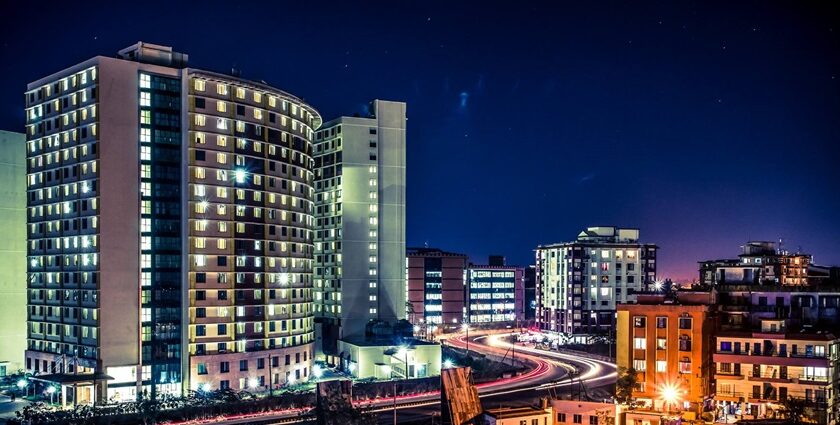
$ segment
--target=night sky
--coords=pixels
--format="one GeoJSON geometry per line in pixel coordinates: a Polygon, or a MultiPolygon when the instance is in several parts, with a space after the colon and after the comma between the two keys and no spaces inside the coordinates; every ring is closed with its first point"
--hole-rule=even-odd
{"type": "Polygon", "coordinates": [[[456,4],[395,1],[313,6],[310,1],[274,2],[266,8],[248,6],[257,2],[202,2],[191,7],[178,1],[64,3],[19,2],[5,4],[0,23],[0,129],[23,131],[23,94],[26,83],[96,55],[109,55],[139,40],[167,45],[188,54],[193,67],[228,72],[235,66],[245,78],[264,81],[308,100],[326,118],[362,112],[371,98],[408,102],[408,160],[407,242],[471,254],[480,263],[492,252],[506,255],[510,263],[529,264],[537,244],[572,240],[586,225],[614,225],[640,228],[642,240],[660,245],[660,276],[695,278],[697,260],[735,256],[746,239],[784,240],[786,248],[812,253],[817,263],[840,265],[840,17],[826,2],[788,2],[629,2],[632,6],[599,2],[552,5],[524,2],[456,4]]]}

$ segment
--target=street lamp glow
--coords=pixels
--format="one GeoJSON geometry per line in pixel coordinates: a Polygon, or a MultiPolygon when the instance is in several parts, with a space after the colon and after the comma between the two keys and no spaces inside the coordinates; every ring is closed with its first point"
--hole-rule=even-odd
{"type": "Polygon", "coordinates": [[[453,361],[451,359],[447,359],[443,362],[443,366],[445,369],[452,368],[454,365],[453,361]]]}
{"type": "Polygon", "coordinates": [[[405,357],[407,353],[407,348],[404,346],[400,346],[397,352],[397,355],[400,357],[405,357]]]}
{"type": "Polygon", "coordinates": [[[314,365],[312,368],[312,372],[316,379],[317,378],[321,378],[323,374],[323,370],[320,365],[314,365]]]}
{"type": "Polygon", "coordinates": [[[280,273],[279,278],[279,283],[282,285],[287,285],[289,282],[289,277],[288,273],[282,272],[284,273],[280,273]]]}
{"type": "Polygon", "coordinates": [[[256,389],[259,385],[259,380],[253,377],[248,379],[248,387],[251,389],[256,389]]]}
{"type": "Polygon", "coordinates": [[[461,327],[463,329],[461,330],[468,331],[469,329],[469,324],[465,323],[463,323],[461,327]]]}
{"type": "Polygon", "coordinates": [[[236,169],[234,173],[236,182],[239,183],[244,183],[246,176],[246,171],[243,169],[236,169]]]}
{"type": "Polygon", "coordinates": [[[679,399],[679,389],[676,385],[672,384],[663,384],[661,391],[661,396],[664,401],[668,404],[676,404],[679,399]]]}
{"type": "Polygon", "coordinates": [[[414,325],[413,328],[413,332],[416,333],[420,331],[420,326],[416,325],[414,325]]]}
{"type": "Polygon", "coordinates": [[[21,389],[25,388],[28,384],[27,380],[25,379],[19,379],[16,384],[19,389],[21,389]]]}
{"type": "Polygon", "coordinates": [[[201,201],[200,200],[199,205],[202,211],[206,211],[209,206],[209,202],[207,201],[201,201]]]}
{"type": "Polygon", "coordinates": [[[290,374],[287,379],[287,383],[290,385],[292,385],[294,384],[296,380],[295,376],[290,374]]]}
{"type": "Polygon", "coordinates": [[[354,363],[350,363],[348,367],[349,371],[352,373],[356,368],[356,364],[354,363]]]}
{"type": "Polygon", "coordinates": [[[47,393],[48,393],[52,395],[53,394],[57,391],[55,387],[54,386],[50,386],[46,389],[47,393]]]}
{"type": "Polygon", "coordinates": [[[204,383],[199,386],[200,390],[204,392],[210,392],[212,388],[210,384],[211,383],[204,383]]]}
{"type": "Polygon", "coordinates": [[[654,283],[654,287],[656,291],[660,291],[663,289],[664,285],[663,281],[661,280],[656,280],[654,283]]]}
{"type": "Polygon", "coordinates": [[[383,372],[386,374],[390,374],[391,372],[391,367],[388,365],[383,365],[383,372]]]}

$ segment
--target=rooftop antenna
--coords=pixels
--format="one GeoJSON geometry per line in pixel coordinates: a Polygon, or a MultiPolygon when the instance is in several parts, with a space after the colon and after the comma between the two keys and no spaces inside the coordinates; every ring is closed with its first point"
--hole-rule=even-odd
{"type": "Polygon", "coordinates": [[[429,248],[429,244],[427,239],[424,243],[424,247],[428,249],[429,248]]]}

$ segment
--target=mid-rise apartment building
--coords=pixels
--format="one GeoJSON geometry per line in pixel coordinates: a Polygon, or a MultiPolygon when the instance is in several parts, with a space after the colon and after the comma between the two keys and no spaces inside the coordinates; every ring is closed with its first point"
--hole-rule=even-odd
{"type": "Polygon", "coordinates": [[[590,227],[580,233],[575,241],[541,246],[536,249],[537,323],[545,331],[570,334],[589,334],[608,333],[614,328],[616,304],[634,301],[636,292],[652,288],[656,278],[656,244],[639,243],[639,230],[610,227],[590,227]]]}
{"type": "Polygon", "coordinates": [[[499,264],[491,265],[479,265],[471,264],[468,269],[465,288],[466,310],[464,321],[473,324],[496,322],[515,322],[524,320],[524,271],[522,267],[506,266],[503,261],[499,264]]]}
{"type": "Polygon", "coordinates": [[[636,304],[622,304],[618,306],[616,337],[617,349],[616,354],[617,366],[637,372],[637,386],[632,393],[635,400],[645,408],[657,411],[691,411],[700,414],[706,400],[712,396],[713,370],[711,359],[716,321],[714,311],[715,293],[679,292],[671,296],[659,295],[638,295],[636,304]]]}
{"type": "Polygon", "coordinates": [[[467,255],[448,252],[432,248],[412,248],[407,251],[407,281],[409,310],[409,319],[412,324],[424,326],[440,326],[444,324],[457,325],[463,322],[466,309],[465,298],[465,282],[469,260],[467,255]]]}
{"type": "Polygon", "coordinates": [[[312,299],[314,184],[312,139],[322,120],[316,111],[298,98],[263,83],[186,67],[187,57],[165,46],[140,43],[120,51],[117,58],[98,56],[28,84],[26,96],[28,307],[29,312],[26,368],[47,381],[63,383],[68,398],[80,403],[108,399],[133,399],[139,394],[182,393],[188,389],[251,388],[289,384],[307,378],[313,350],[314,334],[312,299]]]}
{"type": "Polygon", "coordinates": [[[3,307],[0,311],[0,377],[16,372],[24,366],[23,355],[26,345],[26,211],[26,147],[25,134],[5,131],[0,131],[0,182],[4,182],[0,187],[0,247],[0,297],[3,301],[3,307]]]}
{"type": "Polygon", "coordinates": [[[742,246],[742,252],[737,259],[725,259],[705,261],[700,262],[700,283],[707,285],[743,284],[750,285],[789,285],[802,286],[810,284],[812,279],[809,279],[809,269],[812,263],[812,257],[807,254],[797,252],[793,253],[777,248],[776,243],[764,241],[751,241],[742,246]]]}
{"type": "Polygon", "coordinates": [[[809,422],[824,424],[836,424],[838,420],[838,397],[840,393],[838,378],[840,363],[840,339],[835,332],[814,330],[795,332],[788,332],[784,319],[762,319],[760,328],[749,331],[719,331],[715,337],[714,370],[716,392],[715,399],[719,409],[731,413],[740,412],[743,418],[770,418],[784,415],[786,400],[795,398],[804,401],[805,410],[804,415],[809,422]]]}
{"type": "Polygon", "coordinates": [[[315,263],[316,310],[319,330],[319,354],[336,355],[338,340],[364,338],[370,321],[380,321],[393,324],[405,318],[406,307],[405,244],[405,192],[406,104],[401,102],[374,100],[370,106],[370,115],[365,117],[340,117],[326,123],[315,135],[315,263]]]}

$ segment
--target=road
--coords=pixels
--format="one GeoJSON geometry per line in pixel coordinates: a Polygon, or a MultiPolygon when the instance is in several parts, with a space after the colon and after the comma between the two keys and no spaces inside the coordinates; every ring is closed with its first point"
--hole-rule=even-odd
{"type": "MultiPolygon", "coordinates": [[[[611,363],[569,354],[543,350],[517,344],[514,348],[503,338],[513,334],[509,331],[475,331],[470,332],[469,350],[493,357],[511,359],[511,350],[515,353],[516,363],[528,366],[528,371],[520,375],[488,382],[479,383],[477,386],[482,403],[489,407],[501,404],[509,405],[513,402],[525,403],[575,387],[593,388],[608,385],[614,382],[617,374],[615,365],[611,363]]],[[[425,394],[403,396],[358,402],[359,406],[369,407],[380,414],[379,422],[383,424],[392,423],[395,403],[398,411],[398,422],[428,418],[440,411],[440,398],[439,391],[425,394]]],[[[251,415],[213,423],[218,424],[242,424],[246,423],[277,424],[294,423],[301,410],[285,412],[275,412],[271,414],[251,415]]],[[[454,334],[445,341],[448,345],[466,349],[467,341],[465,334],[454,334]]]]}
{"type": "MultiPolygon", "coordinates": [[[[532,365],[532,369],[528,372],[516,377],[478,384],[479,395],[484,405],[488,407],[514,403],[523,404],[535,402],[538,398],[561,393],[571,388],[578,390],[582,388],[592,389],[612,384],[617,377],[616,366],[612,363],[600,360],[590,359],[575,355],[537,349],[530,346],[518,344],[514,347],[503,338],[514,334],[509,331],[471,331],[470,336],[469,349],[486,355],[511,358],[511,351],[515,353],[516,360],[532,365]]],[[[408,397],[402,400],[397,399],[398,421],[405,421],[421,419],[439,411],[439,394],[435,393],[432,397],[408,397]]],[[[380,412],[380,423],[390,423],[394,417],[387,412],[393,412],[393,402],[382,401],[375,410],[380,412]]],[[[446,339],[449,345],[466,349],[466,334],[458,334],[446,339]]]]}

